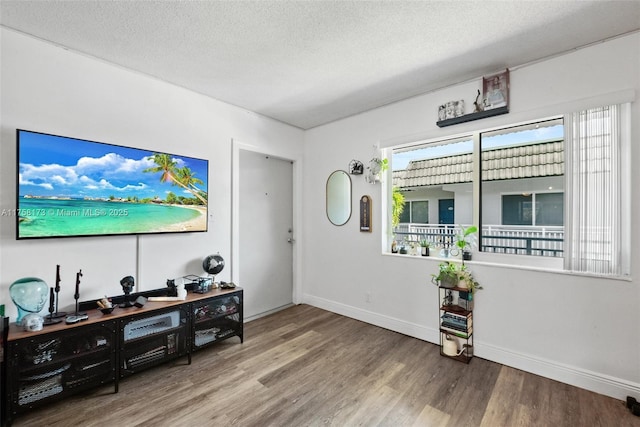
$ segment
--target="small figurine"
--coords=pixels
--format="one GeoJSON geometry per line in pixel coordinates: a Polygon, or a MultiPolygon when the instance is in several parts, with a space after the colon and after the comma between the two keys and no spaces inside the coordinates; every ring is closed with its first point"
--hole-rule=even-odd
{"type": "Polygon", "coordinates": [[[349,164],[349,173],[353,175],[359,175],[363,174],[363,168],[364,170],[363,164],[362,162],[354,159],[349,164]]]}
{"type": "Polygon", "coordinates": [[[476,98],[474,102],[474,112],[479,112],[484,111],[484,101],[482,102],[478,102],[481,95],[481,93],[479,89],[478,89],[476,98]]]}

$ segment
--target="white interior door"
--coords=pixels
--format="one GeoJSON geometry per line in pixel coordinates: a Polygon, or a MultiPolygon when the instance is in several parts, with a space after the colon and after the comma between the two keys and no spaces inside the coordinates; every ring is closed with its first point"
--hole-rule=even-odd
{"type": "Polygon", "coordinates": [[[239,153],[238,196],[238,256],[238,275],[241,279],[240,285],[244,290],[244,317],[249,318],[275,310],[291,304],[293,299],[293,162],[255,152],[241,149],[239,153]]]}

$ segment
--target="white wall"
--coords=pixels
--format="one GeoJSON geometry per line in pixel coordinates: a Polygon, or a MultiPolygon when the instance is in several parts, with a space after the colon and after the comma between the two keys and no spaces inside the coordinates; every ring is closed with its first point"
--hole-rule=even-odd
{"type": "MultiPolygon", "coordinates": [[[[465,99],[470,106],[481,79],[416,97],[305,132],[304,159],[315,166],[306,170],[303,187],[305,228],[303,252],[304,262],[304,301],[340,313],[434,342],[438,340],[438,309],[437,290],[429,281],[430,274],[436,271],[438,259],[381,254],[383,202],[381,196],[382,186],[367,184],[362,177],[353,176],[353,208],[364,193],[373,198],[373,233],[359,233],[357,210],[345,226],[334,227],[326,220],[324,188],[327,177],[335,169],[346,169],[351,158],[368,163],[375,143],[385,147],[421,139],[458,135],[470,130],[485,129],[594,106],[606,100],[622,99],[640,88],[640,34],[633,34],[554,58],[514,69],[511,73],[511,112],[505,115],[440,129],[435,125],[438,105],[450,100],[465,99]]],[[[532,269],[526,270],[482,262],[471,262],[471,268],[484,288],[477,294],[474,324],[476,355],[620,398],[630,395],[640,398],[640,295],[637,278],[640,272],[636,262],[632,272],[636,279],[627,281],[589,277],[532,269]]],[[[632,107],[632,164],[640,164],[640,109],[636,101],[632,107]]],[[[640,250],[640,228],[634,222],[631,231],[634,255],[640,250]]],[[[635,187],[632,205],[632,219],[640,215],[640,198],[635,187]]],[[[632,186],[640,185],[640,173],[636,167],[632,172],[632,186]]]]}
{"type": "MultiPolygon", "coordinates": [[[[73,303],[73,292],[76,272],[82,268],[81,300],[123,293],[118,281],[125,275],[135,275],[139,291],[164,287],[167,279],[190,274],[203,275],[201,263],[204,256],[219,251],[228,262],[231,256],[231,191],[232,139],[239,139],[267,152],[276,152],[294,160],[301,159],[303,134],[300,130],[152,78],[56,47],[6,29],[1,29],[1,50],[0,207],[7,210],[15,209],[16,159],[15,129],[18,128],[209,159],[209,231],[205,233],[140,236],[138,252],[136,237],[128,236],[15,241],[15,218],[11,215],[0,216],[0,301],[6,305],[7,315],[15,320],[17,312],[9,297],[8,288],[15,279],[28,276],[41,277],[52,287],[55,283],[56,263],[61,265],[62,286],[60,308],[73,303]]],[[[226,268],[217,278],[229,281],[230,268],[226,268]]]]}

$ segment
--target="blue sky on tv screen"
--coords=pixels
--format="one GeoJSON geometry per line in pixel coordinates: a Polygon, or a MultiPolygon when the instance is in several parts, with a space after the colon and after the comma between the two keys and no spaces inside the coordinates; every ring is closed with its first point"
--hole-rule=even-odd
{"type": "MultiPolygon", "coordinates": [[[[193,194],[178,186],[160,182],[161,173],[142,172],[146,169],[156,166],[150,158],[155,152],[151,151],[25,131],[20,131],[19,140],[19,195],[54,197],[89,198],[108,198],[127,199],[128,197],[165,199],[169,191],[178,196],[193,198],[193,194]]],[[[187,167],[204,183],[196,185],[200,190],[207,191],[208,161],[183,156],[171,155],[178,168],[187,167]]]]}

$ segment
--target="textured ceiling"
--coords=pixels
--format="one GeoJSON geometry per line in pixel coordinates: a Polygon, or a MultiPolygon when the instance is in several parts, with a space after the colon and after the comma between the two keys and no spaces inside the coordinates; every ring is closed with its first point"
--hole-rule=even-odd
{"type": "Polygon", "coordinates": [[[166,81],[298,127],[307,129],[402,99],[563,52],[640,28],[640,1],[267,1],[21,1],[1,0],[0,5],[0,24],[4,26],[166,81]]]}

